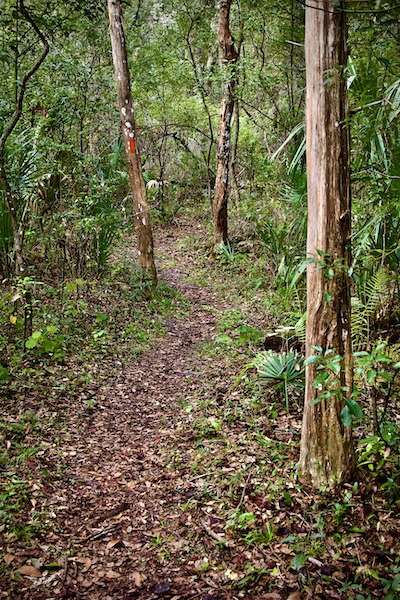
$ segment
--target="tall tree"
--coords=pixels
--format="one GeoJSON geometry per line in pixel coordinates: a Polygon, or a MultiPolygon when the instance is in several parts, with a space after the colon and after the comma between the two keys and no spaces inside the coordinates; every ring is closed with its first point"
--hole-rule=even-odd
{"type": "Polygon", "coordinates": [[[215,183],[213,209],[214,225],[214,243],[218,244],[228,241],[228,186],[231,138],[231,123],[235,102],[235,94],[237,86],[237,72],[236,68],[238,57],[230,27],[230,11],[232,0],[220,0],[218,40],[220,65],[223,75],[221,108],[219,118],[217,141],[216,179],[215,183]]]}
{"type": "MultiPolygon", "coordinates": [[[[8,207],[10,213],[13,237],[14,254],[17,273],[23,272],[25,267],[23,252],[24,222],[19,213],[19,199],[15,193],[11,184],[7,173],[6,156],[6,144],[22,116],[25,95],[28,83],[44,61],[49,51],[49,45],[47,40],[29,11],[25,8],[24,0],[19,0],[16,6],[18,19],[18,10],[25,20],[32,28],[40,40],[43,46],[43,50],[30,68],[26,70],[20,81],[15,82],[16,90],[14,111],[8,123],[4,125],[0,138],[0,179],[5,192],[5,196],[8,207]]],[[[17,59],[18,61],[18,39],[16,45],[16,64],[15,71],[17,80],[18,76],[17,59]]]]}
{"type": "Polygon", "coordinates": [[[301,444],[300,471],[302,479],[317,487],[339,483],[351,475],[353,460],[351,429],[342,423],[341,412],[352,391],[352,370],[349,273],[350,251],[350,164],[346,65],[347,61],[346,26],[344,3],[331,0],[309,0],[306,10],[306,82],[308,217],[307,254],[313,261],[307,268],[307,309],[306,350],[307,356],[320,352],[326,363],[320,362],[329,376],[316,381],[318,358],[309,360],[306,373],[306,389],[301,444]]]}
{"type": "Polygon", "coordinates": [[[143,280],[151,280],[153,290],[157,283],[157,275],[153,252],[153,238],[145,186],[143,176],[139,150],[136,139],[136,132],[131,90],[125,35],[124,30],[122,8],[120,0],[108,0],[108,9],[112,50],[122,129],[123,138],[128,167],[129,178],[135,213],[135,227],[137,236],[139,256],[143,280]]]}

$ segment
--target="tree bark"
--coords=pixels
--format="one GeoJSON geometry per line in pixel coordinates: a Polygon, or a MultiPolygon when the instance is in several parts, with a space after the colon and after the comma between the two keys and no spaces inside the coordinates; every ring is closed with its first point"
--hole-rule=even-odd
{"type": "MultiPolygon", "coordinates": [[[[315,354],[314,346],[321,347],[323,352],[330,349],[344,358],[334,387],[349,397],[352,390],[352,361],[349,269],[350,265],[350,153],[348,119],[347,86],[345,71],[347,56],[345,14],[334,0],[309,0],[306,11],[307,148],[308,220],[307,254],[314,262],[307,267],[307,304],[306,355],[315,354]]],[[[300,478],[315,487],[335,485],[351,477],[353,465],[353,452],[350,428],[345,429],[340,416],[344,403],[337,395],[315,402],[325,389],[315,388],[314,381],[318,371],[316,363],[307,365],[305,399],[301,444],[300,478]]]]}
{"type": "Polygon", "coordinates": [[[130,78],[123,21],[122,9],[120,0],[108,0],[108,9],[111,41],[116,83],[122,128],[122,132],[126,157],[128,165],[128,171],[135,214],[135,227],[137,238],[140,264],[142,272],[142,280],[150,282],[153,291],[157,285],[157,276],[153,252],[153,238],[145,187],[142,170],[139,151],[136,140],[136,131],[131,91],[130,78]]]}
{"type": "Polygon", "coordinates": [[[214,192],[213,212],[214,224],[214,245],[226,242],[228,238],[228,187],[230,156],[231,132],[231,123],[235,101],[235,94],[237,86],[237,76],[236,67],[238,56],[230,29],[230,9],[232,0],[220,0],[220,6],[218,39],[220,64],[224,79],[222,86],[222,99],[218,125],[217,144],[216,178],[214,192]]]}

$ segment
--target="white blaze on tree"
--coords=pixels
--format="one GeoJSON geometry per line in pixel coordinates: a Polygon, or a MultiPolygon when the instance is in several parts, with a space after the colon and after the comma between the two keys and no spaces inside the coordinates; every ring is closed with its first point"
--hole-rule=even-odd
{"type": "Polygon", "coordinates": [[[307,267],[307,306],[306,351],[307,357],[318,352],[315,347],[321,348],[323,355],[328,349],[333,352],[327,356],[341,356],[340,369],[336,377],[331,378],[329,391],[322,385],[316,388],[317,363],[308,364],[306,371],[306,384],[300,459],[300,478],[316,487],[334,485],[351,477],[353,462],[351,428],[345,428],[341,420],[344,398],[350,396],[352,389],[352,359],[350,319],[350,289],[348,272],[350,265],[350,163],[346,69],[347,58],[345,13],[335,0],[308,0],[306,11],[306,64],[307,98],[306,104],[307,128],[308,233],[307,240],[307,255],[314,261],[307,267]],[[325,392],[327,397],[317,400],[325,392]]]}
{"type": "Polygon", "coordinates": [[[126,43],[123,22],[122,8],[120,0],[108,0],[108,9],[113,60],[114,66],[124,145],[128,166],[128,172],[135,214],[135,228],[137,237],[140,263],[142,271],[142,279],[150,281],[153,290],[158,282],[153,253],[153,238],[145,187],[142,170],[139,151],[136,141],[136,135],[134,114],[132,100],[129,69],[127,59],[126,43]]]}

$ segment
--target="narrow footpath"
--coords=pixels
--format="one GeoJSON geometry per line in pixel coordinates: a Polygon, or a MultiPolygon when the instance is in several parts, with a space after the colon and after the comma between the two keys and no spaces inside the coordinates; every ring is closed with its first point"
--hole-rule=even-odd
{"type": "MultiPolygon", "coordinates": [[[[187,319],[167,319],[168,333],[149,353],[132,360],[128,368],[121,366],[120,372],[96,391],[97,409],[83,413],[71,410],[68,420],[69,428],[62,434],[58,448],[48,450],[48,460],[62,458],[63,472],[37,508],[50,513],[52,518],[51,531],[44,543],[40,543],[40,554],[46,553],[48,562],[62,565],[63,569],[40,579],[23,580],[15,599],[88,598],[92,600],[125,600],[136,598],[200,598],[210,600],[231,595],[218,596],[214,585],[194,565],[201,555],[198,548],[209,536],[200,523],[194,523],[189,513],[185,513],[185,504],[193,498],[202,482],[191,474],[189,457],[193,444],[190,428],[190,418],[183,409],[184,402],[202,383],[202,367],[193,358],[193,350],[212,339],[215,327],[217,299],[210,291],[184,280],[187,274],[185,265],[163,268],[162,259],[158,266],[161,278],[187,296],[192,308],[187,319]],[[168,539],[168,552],[163,552],[163,542],[168,539]]],[[[158,256],[169,256],[180,234],[179,228],[171,228],[159,243],[158,256]]],[[[108,365],[99,365],[100,370],[108,365]]]]}

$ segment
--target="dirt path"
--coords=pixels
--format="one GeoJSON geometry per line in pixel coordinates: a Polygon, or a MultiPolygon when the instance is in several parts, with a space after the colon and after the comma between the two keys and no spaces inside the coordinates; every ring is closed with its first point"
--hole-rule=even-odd
{"type": "MultiPolygon", "coordinates": [[[[59,446],[48,450],[47,461],[62,462],[60,478],[47,489],[41,489],[41,509],[50,512],[52,519],[50,526],[51,533],[44,542],[38,543],[32,562],[43,572],[48,564],[55,563],[63,567],[54,573],[49,566],[47,576],[38,579],[21,580],[16,598],[32,599],[69,598],[111,599],[150,598],[202,598],[208,600],[219,598],[214,586],[206,581],[194,566],[199,557],[199,539],[209,536],[200,523],[193,523],[184,506],[196,493],[198,483],[190,471],[188,455],[193,445],[188,416],[181,406],[202,383],[202,368],[193,357],[193,350],[212,338],[215,326],[215,313],[206,308],[217,305],[217,298],[207,289],[185,282],[187,268],[183,265],[165,269],[160,264],[161,278],[185,294],[193,307],[187,319],[167,319],[168,333],[148,354],[133,360],[129,368],[121,368],[118,376],[110,378],[96,393],[97,406],[82,413],[71,410],[68,416],[68,427],[62,435],[59,446]],[[169,540],[168,551],[162,551],[165,539],[169,540]]],[[[178,227],[160,240],[159,255],[171,255],[181,232],[178,227]]],[[[110,365],[99,365],[100,370],[110,365]]]]}

